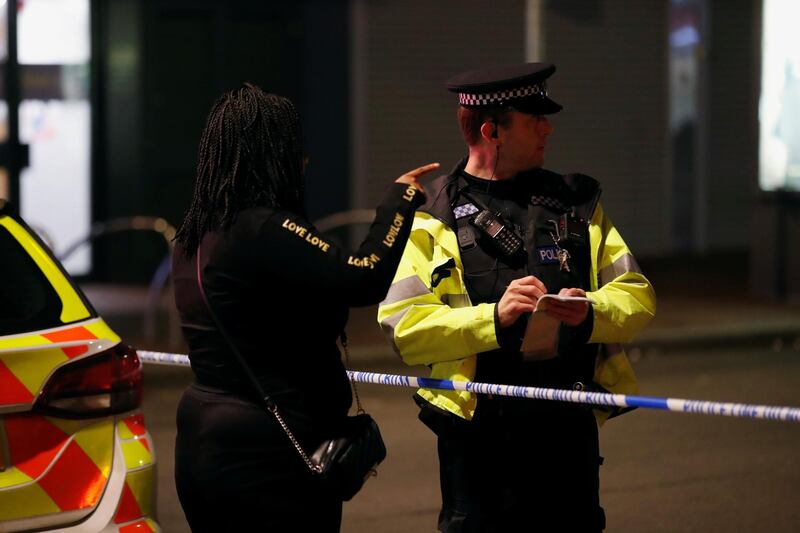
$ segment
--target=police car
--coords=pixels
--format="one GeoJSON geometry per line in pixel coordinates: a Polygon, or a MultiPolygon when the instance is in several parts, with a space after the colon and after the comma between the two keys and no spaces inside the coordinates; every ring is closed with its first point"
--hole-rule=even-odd
{"type": "Polygon", "coordinates": [[[99,532],[145,533],[160,530],[155,518],[155,452],[139,409],[142,401],[142,365],[133,349],[125,344],[103,321],[49,250],[20,217],[13,213],[10,205],[0,199],[0,532],[39,530],[80,533],[99,532]]]}

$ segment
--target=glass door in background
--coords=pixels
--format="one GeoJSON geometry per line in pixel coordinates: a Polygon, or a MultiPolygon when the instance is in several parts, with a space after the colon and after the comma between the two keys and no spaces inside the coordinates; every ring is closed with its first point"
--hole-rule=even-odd
{"type": "Polygon", "coordinates": [[[669,194],[671,206],[671,239],[674,252],[703,252],[707,245],[706,227],[707,183],[704,163],[706,118],[704,112],[707,71],[706,46],[706,34],[707,0],[669,0],[669,119],[672,154],[672,173],[669,194]]]}
{"type": "Polygon", "coordinates": [[[18,190],[19,164],[12,160],[21,151],[18,141],[18,131],[17,124],[9,124],[8,99],[18,103],[18,95],[15,90],[9,91],[9,87],[14,88],[18,87],[14,77],[18,72],[16,65],[16,48],[9,50],[9,32],[16,34],[16,29],[14,25],[9,28],[7,12],[10,8],[5,0],[0,0],[0,199],[9,200],[18,204],[19,197],[18,190]],[[13,135],[13,142],[8,139],[13,135]]]}
{"type": "MultiPolygon", "coordinates": [[[[10,28],[8,14],[15,15],[16,57],[9,57],[9,39],[13,32],[5,31],[0,51],[4,60],[2,73],[17,84],[17,98],[4,98],[0,107],[0,142],[9,138],[9,113],[15,113],[18,119],[19,143],[28,146],[27,166],[19,170],[18,185],[11,171],[0,177],[0,193],[12,198],[16,187],[20,212],[27,221],[51,246],[57,256],[73,243],[88,235],[91,223],[90,204],[91,107],[89,98],[91,49],[90,0],[1,0],[3,17],[0,28],[10,28]],[[16,1],[16,10],[6,3],[16,1]]],[[[65,262],[65,266],[73,275],[87,274],[91,267],[91,249],[85,245],[65,262]]],[[[20,146],[19,151],[24,162],[25,148],[20,146]]]]}

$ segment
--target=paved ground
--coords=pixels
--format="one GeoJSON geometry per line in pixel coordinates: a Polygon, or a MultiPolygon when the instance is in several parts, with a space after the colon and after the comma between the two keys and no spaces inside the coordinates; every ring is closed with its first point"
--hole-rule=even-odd
{"type": "MultiPolygon", "coordinates": [[[[600,433],[605,461],[602,473],[601,499],[608,515],[608,531],[631,532],[724,532],[749,531],[792,532],[800,528],[800,506],[796,505],[800,482],[800,424],[680,414],[641,409],[609,422],[600,433]]],[[[354,501],[345,505],[343,532],[433,532],[439,503],[435,442],[431,433],[416,420],[416,407],[410,399],[411,390],[365,385],[360,390],[366,406],[380,424],[389,452],[377,478],[370,481],[354,501]]],[[[742,349],[667,352],[645,355],[634,365],[642,383],[642,393],[646,395],[799,406],[800,351],[789,350],[775,351],[769,346],[742,349]]],[[[188,532],[177,502],[171,478],[175,404],[188,378],[186,369],[147,366],[145,416],[159,455],[159,517],[166,533],[188,532]]],[[[360,368],[397,373],[409,370],[397,364],[362,359],[354,363],[360,368]]]]}

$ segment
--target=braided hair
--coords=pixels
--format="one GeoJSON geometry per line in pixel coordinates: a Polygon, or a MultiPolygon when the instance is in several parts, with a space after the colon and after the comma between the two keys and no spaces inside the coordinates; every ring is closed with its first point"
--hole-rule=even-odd
{"type": "Polygon", "coordinates": [[[254,84],[246,83],[241,88],[224,93],[214,104],[208,116],[200,141],[194,193],[191,203],[175,239],[183,248],[186,255],[192,257],[206,232],[229,228],[239,212],[250,207],[262,206],[279,208],[304,216],[303,158],[299,120],[295,107],[289,99],[265,92],[254,84]]]}

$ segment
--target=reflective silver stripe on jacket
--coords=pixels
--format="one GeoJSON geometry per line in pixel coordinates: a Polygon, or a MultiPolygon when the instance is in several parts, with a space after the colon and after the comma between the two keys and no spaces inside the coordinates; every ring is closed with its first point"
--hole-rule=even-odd
{"type": "MultiPolygon", "coordinates": [[[[411,276],[394,283],[390,288],[385,299],[380,305],[389,305],[401,301],[420,296],[428,295],[433,293],[417,276],[411,276]]],[[[396,353],[400,353],[394,341],[394,332],[397,325],[403,318],[410,308],[409,306],[383,319],[380,323],[381,330],[392,339],[392,346],[396,353]]],[[[443,303],[452,308],[458,308],[470,306],[470,301],[468,295],[464,294],[444,294],[441,298],[443,303]]]]}
{"type": "Polygon", "coordinates": [[[641,270],[633,255],[630,253],[625,253],[625,254],[616,259],[613,263],[601,269],[599,275],[600,286],[605,285],[620,276],[628,272],[641,273],[641,270]]]}
{"type": "MultiPolygon", "coordinates": [[[[411,276],[393,283],[390,287],[386,297],[380,305],[387,305],[419,296],[423,296],[427,294],[431,294],[431,290],[416,276],[411,276]]],[[[383,332],[391,339],[392,347],[397,354],[401,354],[394,340],[394,332],[397,325],[409,310],[410,306],[405,308],[385,318],[380,322],[380,326],[383,332]]]]}
{"type": "Polygon", "coordinates": [[[419,277],[413,275],[396,282],[392,284],[387,293],[386,297],[380,304],[380,306],[388,305],[415,297],[430,294],[432,291],[421,281],[419,277]]]}

